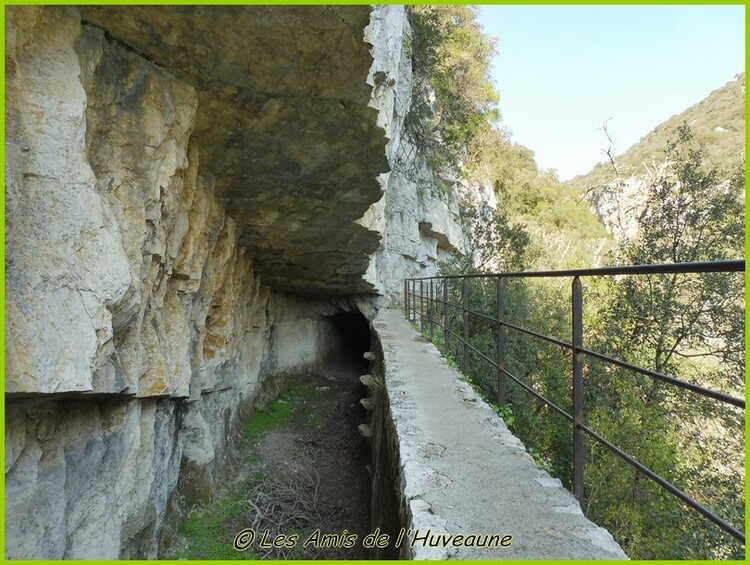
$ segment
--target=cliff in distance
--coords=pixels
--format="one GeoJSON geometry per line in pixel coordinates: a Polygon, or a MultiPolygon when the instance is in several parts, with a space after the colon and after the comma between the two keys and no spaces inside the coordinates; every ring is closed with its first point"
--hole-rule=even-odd
{"type": "Polygon", "coordinates": [[[647,175],[648,169],[662,162],[668,142],[675,140],[677,128],[685,123],[689,126],[696,142],[705,146],[705,165],[720,169],[724,178],[729,178],[733,170],[742,163],[745,155],[745,76],[742,72],[722,87],[712,92],[708,97],[661,124],[621,155],[614,157],[616,168],[609,162],[597,164],[587,175],[579,175],[564,184],[581,194],[585,194],[597,216],[618,239],[632,237],[635,232],[635,220],[645,197],[644,179],[647,175]],[[619,190],[614,190],[617,184],[621,185],[619,190]]]}

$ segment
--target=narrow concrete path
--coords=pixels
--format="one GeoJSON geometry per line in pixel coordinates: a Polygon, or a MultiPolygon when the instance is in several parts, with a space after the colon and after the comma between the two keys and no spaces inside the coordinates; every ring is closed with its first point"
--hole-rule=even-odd
{"type": "Polygon", "coordinates": [[[608,532],[585,518],[573,496],[559,482],[537,467],[520,441],[511,434],[496,413],[450,368],[434,346],[417,333],[404,318],[402,310],[381,310],[373,323],[383,350],[386,390],[390,405],[390,415],[398,435],[401,497],[410,519],[407,535],[413,541],[417,529],[418,539],[411,545],[413,558],[421,559],[628,559],[608,532]],[[511,535],[508,547],[453,547],[456,538],[424,538],[428,531],[432,534],[462,535],[458,545],[481,543],[482,539],[465,536],[488,534],[511,535]],[[437,542],[437,547],[430,547],[430,541],[437,542]]]}

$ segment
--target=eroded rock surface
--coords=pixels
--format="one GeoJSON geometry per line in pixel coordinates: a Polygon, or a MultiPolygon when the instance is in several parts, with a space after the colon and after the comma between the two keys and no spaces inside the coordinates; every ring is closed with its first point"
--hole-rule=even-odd
{"type": "Polygon", "coordinates": [[[113,39],[131,47],[196,90],[199,108],[193,139],[200,151],[202,166],[215,176],[215,194],[227,207],[240,230],[240,243],[248,249],[265,283],[279,290],[320,294],[360,293],[373,290],[362,278],[371,254],[378,248],[379,234],[354,223],[382,193],[376,177],[387,170],[383,130],[377,124],[377,111],[368,105],[372,88],[365,82],[372,60],[362,34],[370,18],[370,7],[267,6],[215,7],[92,7],[83,9],[84,20],[107,31],[113,39]]]}
{"type": "Polygon", "coordinates": [[[373,85],[372,105],[379,108],[378,123],[384,128],[388,141],[385,151],[390,170],[378,177],[384,188],[384,196],[370,207],[360,221],[365,226],[382,234],[381,246],[371,257],[366,277],[386,298],[385,302],[393,304],[402,299],[403,278],[435,275],[437,261],[463,251],[464,239],[458,208],[458,189],[455,185],[446,193],[437,187],[436,179],[421,150],[413,141],[405,124],[412,97],[412,34],[405,11],[394,7],[382,6],[374,8],[369,26],[365,29],[365,39],[373,45],[373,63],[367,80],[373,85]]]}
{"type": "Polygon", "coordinates": [[[455,200],[447,206],[431,186],[431,174],[402,129],[410,98],[409,28],[403,7],[114,7],[15,6],[6,10],[6,558],[154,558],[179,509],[210,497],[231,452],[233,435],[264,385],[276,374],[315,366],[331,348],[326,316],[355,309],[372,318],[380,300],[400,293],[402,276],[433,272],[436,257],[461,245],[455,200]]]}

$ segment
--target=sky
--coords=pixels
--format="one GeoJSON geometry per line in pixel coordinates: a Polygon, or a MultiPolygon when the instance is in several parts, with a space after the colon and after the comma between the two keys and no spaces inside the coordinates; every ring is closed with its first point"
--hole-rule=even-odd
{"type": "Polygon", "coordinates": [[[540,168],[555,168],[562,181],[587,172],[597,163],[606,159],[605,151],[610,145],[602,128],[604,122],[615,144],[615,154],[621,154],[658,125],[696,103],[745,70],[745,7],[741,5],[540,5],[481,5],[479,20],[486,34],[497,38],[497,54],[492,65],[492,74],[500,95],[501,124],[512,132],[511,139],[533,150],[540,168]]]}

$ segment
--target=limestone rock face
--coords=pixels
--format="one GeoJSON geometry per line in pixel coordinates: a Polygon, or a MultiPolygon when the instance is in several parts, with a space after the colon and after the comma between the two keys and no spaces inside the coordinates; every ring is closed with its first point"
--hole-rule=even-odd
{"type": "Polygon", "coordinates": [[[370,292],[373,288],[362,279],[371,253],[378,249],[379,234],[354,223],[383,192],[375,177],[389,167],[383,151],[385,140],[376,119],[376,111],[369,106],[371,87],[364,81],[372,62],[362,35],[370,15],[370,7],[268,7],[264,6],[216,7],[93,7],[85,7],[82,17],[195,88],[200,109],[195,126],[194,139],[200,150],[202,166],[215,174],[215,193],[227,206],[239,229],[240,243],[248,249],[265,283],[282,291],[334,294],[370,292]]]}
{"type": "Polygon", "coordinates": [[[373,106],[379,108],[378,121],[385,130],[388,141],[385,152],[391,170],[379,177],[384,190],[384,196],[372,205],[360,221],[364,225],[383,234],[379,250],[372,255],[366,276],[385,298],[385,303],[396,304],[401,300],[404,277],[429,276],[437,273],[437,261],[445,259],[451,254],[463,253],[464,239],[458,208],[459,186],[455,181],[447,183],[450,188],[444,191],[439,188],[433,173],[419,149],[410,138],[404,123],[411,106],[412,78],[411,55],[411,30],[404,10],[398,6],[378,6],[373,9],[370,25],[365,29],[365,39],[373,45],[373,64],[367,79],[373,86],[373,106]]]}
{"type": "Polygon", "coordinates": [[[372,318],[382,298],[396,298],[404,275],[434,273],[434,260],[461,247],[455,195],[437,193],[430,171],[403,129],[412,89],[408,23],[403,7],[217,7],[13,6],[6,10],[6,557],[14,559],[156,558],[170,516],[211,496],[232,453],[232,439],[266,381],[280,373],[308,369],[336,350],[328,317],[343,311],[359,311],[372,318]]]}
{"type": "Polygon", "coordinates": [[[200,151],[190,142],[198,105],[195,89],[109,38],[100,29],[81,24],[80,15],[74,8],[9,8],[7,23],[8,86],[6,289],[7,312],[6,431],[6,556],[10,558],[89,558],[156,557],[161,527],[179,480],[190,482],[182,468],[199,468],[205,480],[197,488],[207,497],[228,452],[228,439],[262,379],[264,358],[273,348],[267,339],[272,323],[265,314],[271,290],[261,285],[243,248],[235,225],[213,193],[213,177],[200,169],[200,151]]]}
{"type": "Polygon", "coordinates": [[[167,498],[176,485],[181,454],[180,446],[172,443],[179,406],[167,400],[131,402],[125,399],[25,403],[10,403],[6,412],[6,430],[11,430],[12,438],[6,438],[6,556],[56,559],[117,558],[123,555],[152,555],[159,532],[152,527],[163,520],[167,506],[167,498]]]}
{"type": "Polygon", "coordinates": [[[644,181],[636,176],[631,177],[611,183],[592,193],[587,198],[592,210],[618,242],[626,241],[635,237],[638,229],[638,220],[645,207],[646,196],[648,189],[644,181]]]}
{"type": "Polygon", "coordinates": [[[96,177],[86,157],[86,94],[79,78],[81,68],[74,46],[81,28],[74,10],[29,8],[9,11],[7,24],[14,32],[7,37],[6,54],[9,60],[6,84],[7,99],[6,168],[6,280],[7,358],[6,391],[60,392],[94,390],[96,373],[113,352],[112,309],[123,299],[132,280],[115,217],[97,192],[96,177]]]}

